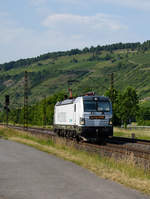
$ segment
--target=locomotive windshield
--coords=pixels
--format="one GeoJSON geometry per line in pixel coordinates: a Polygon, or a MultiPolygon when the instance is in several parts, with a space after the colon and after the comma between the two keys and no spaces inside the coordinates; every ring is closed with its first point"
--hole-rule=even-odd
{"type": "Polygon", "coordinates": [[[98,101],[88,100],[84,100],[84,112],[109,112],[111,110],[110,103],[109,101],[98,101]]]}

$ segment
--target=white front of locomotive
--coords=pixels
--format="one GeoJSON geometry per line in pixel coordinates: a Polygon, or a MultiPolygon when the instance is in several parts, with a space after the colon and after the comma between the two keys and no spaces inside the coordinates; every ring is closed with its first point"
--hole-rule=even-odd
{"type": "Polygon", "coordinates": [[[84,114],[82,119],[81,124],[87,127],[112,127],[112,105],[109,99],[105,97],[93,96],[84,96],[83,99],[83,104],[84,114]]]}

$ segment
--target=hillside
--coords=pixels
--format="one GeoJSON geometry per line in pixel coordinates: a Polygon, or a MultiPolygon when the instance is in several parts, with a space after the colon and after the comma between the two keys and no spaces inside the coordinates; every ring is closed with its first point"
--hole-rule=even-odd
{"type": "Polygon", "coordinates": [[[2,107],[4,103],[4,97],[6,94],[10,94],[11,105],[15,106],[23,104],[23,97],[24,89],[23,85],[24,71],[27,70],[29,75],[29,101],[31,105],[45,97],[43,96],[49,96],[61,90],[67,91],[68,85],[68,80],[73,80],[72,88],[74,93],[75,94],[79,95],[85,91],[89,90],[93,90],[102,95],[110,86],[110,74],[114,71],[114,84],[116,88],[121,90],[130,85],[136,89],[141,99],[150,96],[150,43],[149,41],[142,44],[138,43],[132,44],[119,44],[102,47],[98,46],[96,47],[86,48],[82,51],[75,49],[70,51],[64,52],[50,53],[34,58],[12,62],[0,65],[1,74],[0,75],[0,107],[2,107]]]}

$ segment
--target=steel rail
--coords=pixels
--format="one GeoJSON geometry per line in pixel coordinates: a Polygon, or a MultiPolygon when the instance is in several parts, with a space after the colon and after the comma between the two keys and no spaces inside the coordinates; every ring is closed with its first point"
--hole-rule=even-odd
{"type": "Polygon", "coordinates": [[[110,141],[115,142],[120,141],[121,142],[136,143],[141,144],[150,145],[150,140],[146,140],[134,138],[131,138],[121,137],[113,136],[112,138],[108,139],[108,141],[112,142],[110,141]]]}

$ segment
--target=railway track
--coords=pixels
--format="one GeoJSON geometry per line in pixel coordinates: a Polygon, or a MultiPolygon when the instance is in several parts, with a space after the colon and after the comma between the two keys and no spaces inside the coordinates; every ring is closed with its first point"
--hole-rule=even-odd
{"type": "Polygon", "coordinates": [[[124,143],[126,142],[131,143],[136,143],[141,144],[150,145],[150,140],[145,140],[133,138],[130,138],[120,137],[115,136],[113,137],[107,141],[109,142],[116,143],[120,142],[121,144],[121,142],[124,143]]]}
{"type": "MultiPolygon", "coordinates": [[[[114,136],[111,138],[106,140],[106,142],[114,144],[118,144],[122,145],[120,144],[131,143],[135,143],[147,145],[150,145],[150,140],[145,140],[133,138],[129,138],[121,137],[114,136]]],[[[20,126],[8,125],[9,128],[14,128],[19,130],[23,130],[37,133],[47,134],[55,136],[56,134],[51,130],[47,128],[31,127],[25,128],[22,126],[20,126]]]]}
{"type": "Polygon", "coordinates": [[[41,128],[31,127],[25,128],[22,126],[20,126],[8,125],[8,128],[14,128],[14,129],[27,131],[32,133],[36,133],[37,134],[38,133],[45,134],[53,136],[56,136],[56,134],[51,130],[47,128],[41,128]]]}
{"type": "MultiPolygon", "coordinates": [[[[130,156],[132,153],[136,159],[141,161],[141,159],[145,161],[145,163],[144,164],[150,168],[150,141],[145,140],[141,140],[129,138],[113,137],[110,139],[105,141],[107,142],[103,145],[94,144],[82,142],[80,143],[74,142],[74,146],[78,149],[81,149],[90,152],[92,152],[100,154],[111,157],[112,155],[118,158],[126,156],[130,156]],[[143,145],[146,146],[146,147],[143,147],[143,145]]],[[[23,128],[25,127],[17,126],[10,125],[7,127],[12,128],[19,130],[24,130],[29,132],[33,134],[41,134],[46,136],[47,137],[53,137],[57,135],[51,130],[46,128],[37,128],[29,127],[25,129],[23,128]]]]}

